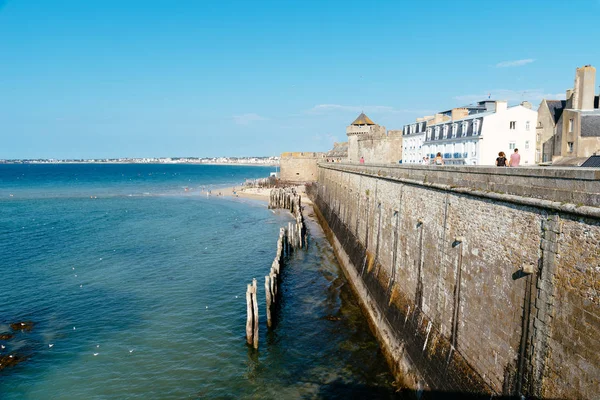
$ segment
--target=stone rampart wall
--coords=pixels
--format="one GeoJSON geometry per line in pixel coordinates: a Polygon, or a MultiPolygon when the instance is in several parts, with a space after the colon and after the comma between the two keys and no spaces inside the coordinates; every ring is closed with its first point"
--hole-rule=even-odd
{"type": "Polygon", "coordinates": [[[317,163],[323,160],[325,156],[325,153],[304,152],[303,153],[297,152],[295,153],[289,152],[287,153],[282,153],[280,157],[280,179],[287,182],[306,182],[317,181],[318,173],[317,163]]]}
{"type": "Polygon", "coordinates": [[[391,164],[397,164],[402,158],[402,136],[401,135],[387,136],[377,136],[367,135],[357,138],[358,158],[364,157],[365,162],[372,163],[391,164]]]}
{"type": "Polygon", "coordinates": [[[501,169],[474,167],[403,167],[336,165],[320,164],[317,190],[313,195],[324,227],[349,278],[396,373],[408,386],[433,390],[504,394],[521,394],[552,398],[597,398],[600,394],[600,270],[600,214],[597,207],[600,171],[577,169],[551,170],[501,169]],[[588,201],[583,204],[570,204],[576,199],[588,201]]]}

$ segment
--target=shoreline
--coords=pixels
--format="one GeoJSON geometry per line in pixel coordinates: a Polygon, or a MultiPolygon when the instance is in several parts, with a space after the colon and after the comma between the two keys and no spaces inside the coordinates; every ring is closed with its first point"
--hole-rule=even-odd
{"type": "Polygon", "coordinates": [[[79,162],[73,161],[74,162],[57,161],[55,162],[0,162],[0,165],[62,165],[60,164],[69,165],[82,165],[80,164],[91,165],[211,165],[234,166],[268,167],[275,167],[279,168],[279,164],[242,163],[206,163],[184,162],[120,162],[116,161],[100,162],[87,162],[83,161],[79,162]]]}
{"type": "MultiPolygon", "coordinates": [[[[270,193],[273,188],[251,188],[240,186],[239,189],[236,185],[223,188],[217,189],[212,193],[222,193],[222,197],[231,197],[246,198],[269,202],[270,193]]],[[[304,185],[296,185],[295,187],[297,191],[301,196],[301,201],[303,205],[311,205],[313,204],[306,193],[304,185]]]]}

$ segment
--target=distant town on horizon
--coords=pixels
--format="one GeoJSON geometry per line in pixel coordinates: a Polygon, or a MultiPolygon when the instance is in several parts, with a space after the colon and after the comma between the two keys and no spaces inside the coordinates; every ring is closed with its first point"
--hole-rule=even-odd
{"type": "Polygon", "coordinates": [[[250,165],[279,165],[279,157],[275,156],[261,156],[259,157],[135,157],[131,158],[127,157],[115,158],[92,158],[70,159],[55,159],[51,158],[47,159],[43,158],[35,159],[0,159],[0,164],[72,164],[93,163],[104,164],[109,163],[132,164],[227,164],[250,165]]]}

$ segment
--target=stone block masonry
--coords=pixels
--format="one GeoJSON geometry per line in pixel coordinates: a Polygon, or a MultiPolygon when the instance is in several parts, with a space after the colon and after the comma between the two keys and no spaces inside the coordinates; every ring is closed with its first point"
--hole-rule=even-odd
{"type": "Polygon", "coordinates": [[[318,172],[317,164],[324,159],[326,153],[304,152],[287,152],[281,154],[280,161],[280,177],[282,181],[290,183],[299,183],[315,181],[317,180],[318,172]]]}
{"type": "Polygon", "coordinates": [[[600,211],[597,206],[600,184],[600,170],[502,170],[472,167],[400,167],[341,164],[320,164],[318,182],[311,194],[324,227],[398,378],[409,388],[497,395],[527,395],[545,398],[598,398],[600,394],[600,211]],[[504,190],[489,190],[503,184],[504,190]],[[588,199],[575,204],[575,199],[588,199]]]}

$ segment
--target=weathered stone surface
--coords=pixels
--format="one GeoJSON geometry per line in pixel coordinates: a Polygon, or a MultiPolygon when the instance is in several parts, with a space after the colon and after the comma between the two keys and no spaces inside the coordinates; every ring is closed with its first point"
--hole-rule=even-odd
{"type": "MultiPolygon", "coordinates": [[[[550,207],[497,199],[430,186],[427,182],[450,182],[450,177],[436,175],[454,173],[454,182],[477,182],[488,185],[497,178],[484,168],[469,169],[469,174],[459,168],[429,169],[426,181],[407,183],[380,178],[376,173],[384,171],[384,175],[403,174],[414,178],[413,169],[342,165],[320,167],[316,203],[324,222],[330,230],[330,239],[396,371],[407,379],[406,385],[422,385],[431,389],[496,394],[520,394],[557,398],[595,398],[599,396],[600,313],[600,219],[578,214],[550,207]],[[533,266],[533,274],[519,274],[523,265],[533,266]]],[[[520,196],[544,196],[542,188],[526,186],[527,171],[503,171],[503,177],[525,183],[516,192],[520,196]]],[[[540,176],[550,179],[592,179],[587,171],[540,171],[540,176]]],[[[563,194],[555,190],[546,193],[559,199],[563,194]]],[[[498,181],[505,190],[512,191],[510,183],[498,181]]],[[[421,173],[428,167],[416,168],[421,173]]],[[[600,186],[590,183],[592,189],[600,186]]]]}

